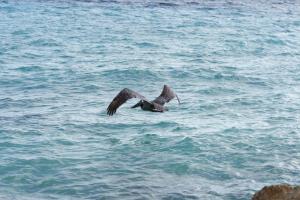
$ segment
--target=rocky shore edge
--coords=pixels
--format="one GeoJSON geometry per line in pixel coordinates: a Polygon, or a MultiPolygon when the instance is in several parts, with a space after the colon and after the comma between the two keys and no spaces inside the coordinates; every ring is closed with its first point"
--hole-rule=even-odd
{"type": "Polygon", "coordinates": [[[286,184],[282,184],[278,185],[274,185],[268,186],[263,187],[260,191],[256,192],[252,198],[252,200],[300,200],[300,186],[294,186],[286,184]]]}

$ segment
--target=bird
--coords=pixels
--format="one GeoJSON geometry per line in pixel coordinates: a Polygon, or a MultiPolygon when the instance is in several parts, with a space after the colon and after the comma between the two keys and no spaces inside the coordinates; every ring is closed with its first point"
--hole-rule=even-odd
{"type": "Polygon", "coordinates": [[[167,103],[176,97],[179,104],[180,104],[180,100],[176,94],[168,85],[164,85],[161,94],[153,100],[151,101],[147,100],[145,97],[138,93],[130,89],[126,88],[122,89],[114,98],[107,108],[107,115],[111,116],[115,114],[118,108],[128,100],[133,98],[137,98],[141,100],[140,101],[130,108],[135,108],[140,107],[142,110],[156,112],[164,112],[168,110],[163,104],[167,103]]]}

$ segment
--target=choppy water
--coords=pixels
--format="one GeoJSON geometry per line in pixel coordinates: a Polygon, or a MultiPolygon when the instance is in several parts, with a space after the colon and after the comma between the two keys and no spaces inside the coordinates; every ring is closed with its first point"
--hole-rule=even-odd
{"type": "Polygon", "coordinates": [[[280,183],[300,184],[300,5],[298,1],[226,1],[102,1],[9,1],[0,1],[0,195],[1,199],[212,199],[220,200],[249,199],[255,191],[266,185],[280,183]],[[127,87],[140,92],[151,99],[160,93],[163,84],[170,84],[183,102],[179,107],[174,100],[169,105],[170,112],[160,114],[129,109],[136,101],[132,100],[119,109],[115,116],[107,118],[105,110],[110,101],[122,88],[127,87]]]}

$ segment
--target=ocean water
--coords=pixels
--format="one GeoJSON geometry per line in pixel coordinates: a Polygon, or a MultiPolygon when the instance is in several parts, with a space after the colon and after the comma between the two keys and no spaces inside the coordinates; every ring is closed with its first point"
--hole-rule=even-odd
{"type": "Polygon", "coordinates": [[[265,185],[283,183],[300,184],[300,2],[291,0],[229,0],[199,1],[195,0],[153,1],[75,1],[1,0],[0,8],[0,198],[23,200],[68,199],[149,199],[178,200],[185,199],[246,200],[265,185]],[[179,106],[174,100],[167,105],[170,111],[163,113],[153,113],[129,108],[138,101],[132,99],[125,104],[111,117],[106,116],[106,108],[114,96],[125,86],[151,99],[159,95],[164,84],[169,84],[183,101],[179,106]]]}

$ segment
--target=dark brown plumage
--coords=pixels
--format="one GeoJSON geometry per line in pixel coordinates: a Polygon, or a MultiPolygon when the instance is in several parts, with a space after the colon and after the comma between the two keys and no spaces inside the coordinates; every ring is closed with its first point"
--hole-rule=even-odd
{"type": "Polygon", "coordinates": [[[160,95],[161,96],[159,96],[152,102],[159,104],[163,106],[164,104],[169,102],[170,101],[174,98],[175,98],[175,96],[180,104],[180,101],[176,94],[172,91],[170,87],[166,85],[164,85],[163,89],[160,95]]]}
{"type": "Polygon", "coordinates": [[[141,100],[131,108],[141,107],[143,110],[155,112],[163,112],[167,110],[167,108],[163,106],[165,105],[163,104],[167,103],[176,97],[179,103],[180,103],[179,99],[169,86],[165,85],[164,85],[163,89],[160,95],[152,101],[148,101],[145,97],[134,91],[127,88],[125,88],[118,93],[118,94],[113,100],[110,104],[107,109],[107,114],[109,115],[113,115],[119,107],[123,104],[128,100],[132,98],[138,98],[141,100]]]}
{"type": "Polygon", "coordinates": [[[120,106],[128,100],[132,98],[138,98],[142,100],[146,100],[145,97],[136,92],[131,90],[127,88],[122,89],[119,93],[113,100],[110,104],[107,109],[107,114],[109,115],[113,115],[120,106]]]}

